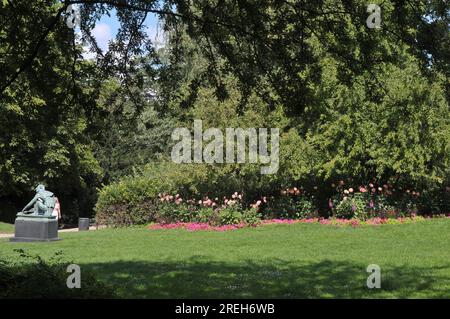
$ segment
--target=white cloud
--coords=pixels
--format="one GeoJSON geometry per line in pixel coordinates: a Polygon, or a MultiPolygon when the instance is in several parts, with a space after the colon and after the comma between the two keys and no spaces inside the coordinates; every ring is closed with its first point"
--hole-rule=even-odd
{"type": "Polygon", "coordinates": [[[107,24],[101,23],[96,25],[92,32],[93,37],[95,38],[100,49],[104,52],[106,52],[108,48],[108,44],[109,42],[112,38],[112,34],[110,26],[107,24]]]}
{"type": "MultiPolygon", "coordinates": [[[[103,53],[106,53],[108,49],[108,45],[109,41],[113,39],[111,28],[108,24],[102,23],[98,23],[95,27],[91,32],[92,36],[96,39],[98,47],[102,50],[103,53]]],[[[97,53],[89,52],[89,46],[84,46],[84,50],[83,57],[84,59],[89,60],[95,59],[97,53]]],[[[81,32],[79,32],[80,34],[81,36],[81,32]]]]}
{"type": "Polygon", "coordinates": [[[156,48],[160,48],[164,46],[165,42],[165,35],[162,26],[157,23],[155,23],[155,24],[151,26],[146,26],[145,31],[150,40],[151,40],[156,48]]]}

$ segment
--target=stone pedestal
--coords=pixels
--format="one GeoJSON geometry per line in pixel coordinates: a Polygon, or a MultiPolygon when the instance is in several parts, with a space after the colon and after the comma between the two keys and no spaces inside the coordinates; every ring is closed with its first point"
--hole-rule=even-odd
{"type": "Polygon", "coordinates": [[[58,222],[55,217],[47,217],[29,216],[23,217],[21,216],[16,218],[15,223],[15,236],[9,240],[15,242],[36,242],[34,241],[43,242],[54,241],[59,240],[58,235],[58,222]]]}

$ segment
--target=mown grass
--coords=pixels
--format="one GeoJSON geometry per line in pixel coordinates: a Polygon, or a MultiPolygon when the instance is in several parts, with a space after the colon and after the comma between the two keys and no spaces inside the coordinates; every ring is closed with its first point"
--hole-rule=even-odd
{"type": "Polygon", "coordinates": [[[60,233],[62,241],[50,243],[10,243],[4,239],[0,240],[0,254],[5,258],[15,258],[14,248],[21,248],[31,253],[37,253],[44,257],[50,257],[58,250],[62,250],[66,258],[80,265],[82,270],[89,269],[97,273],[99,279],[115,286],[119,297],[156,298],[379,298],[450,298],[450,219],[437,219],[413,224],[352,227],[337,227],[314,224],[275,225],[226,232],[171,230],[148,230],[144,228],[114,229],[74,233],[60,233]],[[378,264],[381,268],[381,289],[368,289],[366,285],[367,274],[366,269],[369,264],[378,264]]]}
{"type": "Polygon", "coordinates": [[[14,233],[14,226],[13,224],[3,223],[5,222],[0,222],[0,234],[5,234],[14,233]]]}

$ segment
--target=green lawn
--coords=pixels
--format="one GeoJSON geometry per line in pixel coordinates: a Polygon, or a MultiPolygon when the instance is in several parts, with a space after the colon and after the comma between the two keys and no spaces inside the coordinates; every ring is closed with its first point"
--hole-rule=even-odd
{"type": "Polygon", "coordinates": [[[14,226],[15,225],[11,224],[0,222],[0,234],[3,234],[14,233],[14,226]]]}
{"type": "Polygon", "coordinates": [[[88,268],[95,271],[100,279],[116,285],[119,295],[125,297],[175,298],[182,297],[242,298],[253,297],[308,298],[391,297],[450,297],[450,219],[437,219],[414,224],[353,227],[337,227],[311,224],[275,225],[225,232],[188,232],[184,230],[164,230],[152,231],[142,228],[122,229],[60,234],[62,241],[51,243],[10,243],[5,239],[0,239],[0,254],[9,258],[16,256],[13,248],[19,248],[48,257],[58,250],[62,250],[67,258],[80,265],[82,270],[88,268]],[[381,268],[382,276],[381,289],[369,290],[366,286],[366,267],[370,264],[378,264],[381,268]]]}

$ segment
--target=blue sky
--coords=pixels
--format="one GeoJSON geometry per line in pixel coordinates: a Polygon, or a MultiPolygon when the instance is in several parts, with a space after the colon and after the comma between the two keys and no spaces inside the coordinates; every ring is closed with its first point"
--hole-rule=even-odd
{"type": "MultiPolygon", "coordinates": [[[[110,17],[105,15],[97,22],[95,27],[92,32],[93,35],[96,39],[100,48],[105,52],[108,47],[108,42],[112,39],[114,39],[120,26],[119,22],[118,22],[114,11],[112,11],[110,17]]],[[[157,33],[158,16],[154,14],[149,13],[144,23],[147,28],[147,33],[151,40],[155,40],[157,33]]]]}

